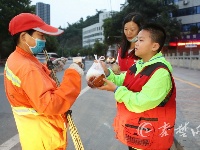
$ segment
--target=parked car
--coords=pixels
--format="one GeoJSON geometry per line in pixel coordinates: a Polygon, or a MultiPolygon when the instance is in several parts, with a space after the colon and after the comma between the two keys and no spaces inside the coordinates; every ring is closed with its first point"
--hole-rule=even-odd
{"type": "Polygon", "coordinates": [[[45,53],[38,53],[36,56],[37,59],[42,63],[46,63],[46,58],[44,54],[45,53]]]}
{"type": "MultiPolygon", "coordinates": [[[[46,63],[46,58],[44,54],[45,53],[38,53],[36,56],[36,57],[40,62],[45,63],[46,63]]],[[[51,61],[52,61],[56,59],[60,57],[56,54],[58,53],[53,53],[51,52],[46,54],[50,55],[49,56],[51,61]]]]}
{"type": "Polygon", "coordinates": [[[49,56],[51,61],[56,60],[54,59],[61,58],[56,54],[58,53],[48,53],[49,56]]]}
{"type": "Polygon", "coordinates": [[[68,60],[72,60],[74,58],[72,57],[68,57],[68,60]]]}

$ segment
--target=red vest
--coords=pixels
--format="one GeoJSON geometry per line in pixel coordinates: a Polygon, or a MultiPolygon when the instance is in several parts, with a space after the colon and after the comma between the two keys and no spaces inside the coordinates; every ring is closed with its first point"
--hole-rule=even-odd
{"type": "MultiPolygon", "coordinates": [[[[175,85],[171,73],[170,73],[172,81],[172,89],[166,97],[161,103],[161,104],[153,109],[145,111],[141,113],[137,113],[131,112],[125,107],[124,103],[117,103],[117,114],[114,121],[114,129],[116,133],[116,138],[126,145],[136,148],[146,150],[162,150],[167,149],[171,147],[173,143],[174,132],[174,128],[176,115],[176,101],[175,103],[176,94],[175,85]]],[[[162,63],[157,63],[152,65],[148,66],[141,72],[135,76],[136,70],[136,65],[132,66],[128,71],[123,85],[127,87],[130,90],[134,92],[140,92],[144,84],[148,81],[155,71],[159,68],[164,68],[169,71],[167,67],[162,63]]]]}
{"type": "Polygon", "coordinates": [[[118,53],[119,53],[118,56],[118,63],[120,67],[121,72],[122,71],[127,71],[132,65],[136,63],[137,59],[135,59],[132,55],[128,55],[128,51],[126,54],[126,57],[125,58],[121,58],[121,48],[119,48],[118,53]]]}

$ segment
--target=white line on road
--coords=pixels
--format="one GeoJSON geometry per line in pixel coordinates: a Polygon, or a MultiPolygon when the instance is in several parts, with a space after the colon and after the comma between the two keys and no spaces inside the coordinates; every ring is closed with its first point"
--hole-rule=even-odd
{"type": "Polygon", "coordinates": [[[81,92],[78,97],[79,97],[90,89],[92,89],[88,86],[86,87],[82,90],[81,91],[81,92]]]}
{"type": "MultiPolygon", "coordinates": [[[[19,135],[17,134],[2,144],[0,146],[0,150],[9,150],[17,144],[19,143],[19,135]]],[[[82,90],[81,91],[81,92],[78,97],[79,97],[90,89],[90,87],[86,86],[88,87],[86,87],[82,90]]]]}
{"type": "Polygon", "coordinates": [[[0,150],[9,150],[17,144],[19,143],[19,136],[17,133],[16,135],[12,137],[12,138],[5,142],[1,145],[0,146],[0,150]]]}

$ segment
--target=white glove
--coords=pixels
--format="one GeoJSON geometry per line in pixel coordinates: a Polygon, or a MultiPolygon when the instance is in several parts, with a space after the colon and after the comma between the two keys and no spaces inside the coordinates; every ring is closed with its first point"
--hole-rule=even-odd
{"type": "Polygon", "coordinates": [[[84,71],[83,70],[80,66],[80,65],[76,63],[73,63],[68,67],[75,70],[82,76],[84,75],[84,71]]]}
{"type": "Polygon", "coordinates": [[[65,65],[68,59],[64,57],[61,57],[61,60],[65,65]]]}

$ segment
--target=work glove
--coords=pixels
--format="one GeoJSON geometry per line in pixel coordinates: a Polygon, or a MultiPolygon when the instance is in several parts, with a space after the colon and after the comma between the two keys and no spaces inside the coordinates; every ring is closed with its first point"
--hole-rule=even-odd
{"type": "Polygon", "coordinates": [[[82,76],[84,75],[84,70],[83,72],[84,64],[82,62],[82,58],[80,57],[74,57],[73,59],[73,63],[68,67],[75,70],[82,76]]]}
{"type": "Polygon", "coordinates": [[[54,68],[53,69],[57,72],[64,70],[64,66],[65,66],[67,59],[63,57],[62,58],[58,58],[52,61],[52,63],[54,66],[54,68]]]}

